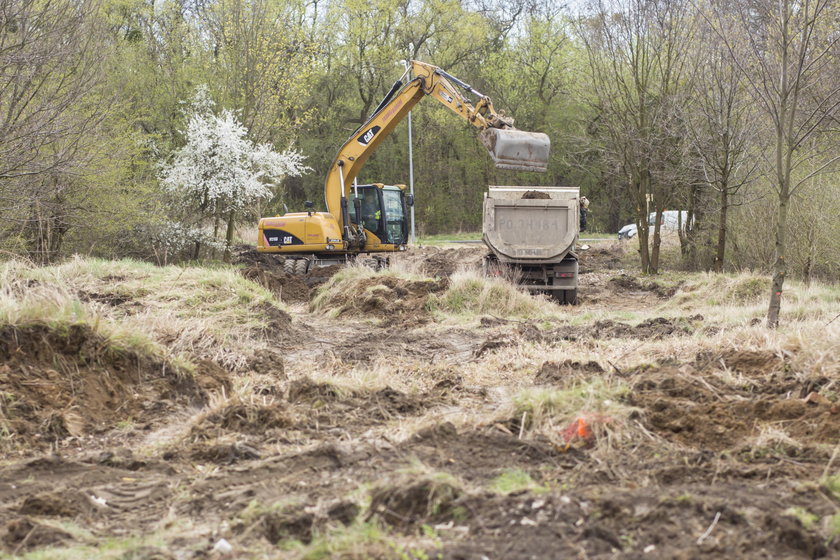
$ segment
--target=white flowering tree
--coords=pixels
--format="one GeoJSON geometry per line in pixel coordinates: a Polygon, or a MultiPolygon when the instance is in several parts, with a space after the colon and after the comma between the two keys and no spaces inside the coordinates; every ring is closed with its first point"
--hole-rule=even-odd
{"type": "Polygon", "coordinates": [[[276,153],[269,144],[256,144],[247,137],[247,131],[230,110],[224,110],[218,116],[212,113],[213,106],[204,88],[199,88],[191,105],[186,133],[186,144],[174,153],[172,161],[161,165],[160,178],[163,187],[185,203],[187,208],[215,218],[214,239],[217,235],[220,221],[227,221],[224,260],[229,261],[235,223],[248,207],[261,200],[270,198],[273,194],[272,189],[286,176],[297,176],[308,170],[300,153],[291,149],[276,153]]]}

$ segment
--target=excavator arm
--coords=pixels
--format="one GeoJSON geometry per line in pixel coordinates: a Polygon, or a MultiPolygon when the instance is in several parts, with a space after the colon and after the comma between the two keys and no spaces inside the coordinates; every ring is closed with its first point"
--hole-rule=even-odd
{"type": "Polygon", "coordinates": [[[405,74],[406,82],[398,81],[370,118],[354,132],[341,148],[331,166],[326,179],[326,203],[329,212],[337,218],[346,240],[352,244],[351,225],[348,218],[347,200],[353,182],[368,158],[420,100],[429,95],[481,131],[480,137],[498,168],[537,171],[546,171],[550,142],[545,134],[520,131],[513,128],[513,119],[498,114],[493,107],[491,100],[468,85],[435,66],[418,61],[411,61],[409,70],[405,74]],[[478,98],[474,105],[456,86],[478,98]]]}

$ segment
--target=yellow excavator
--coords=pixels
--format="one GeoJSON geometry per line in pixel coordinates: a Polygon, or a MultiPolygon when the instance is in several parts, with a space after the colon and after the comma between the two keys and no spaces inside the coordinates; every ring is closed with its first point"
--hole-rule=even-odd
{"type": "Polygon", "coordinates": [[[548,135],[517,130],[513,126],[513,119],[499,114],[494,109],[490,98],[478,92],[469,85],[435,66],[419,61],[411,61],[402,77],[394,85],[366,122],[360,126],[342,146],[330,167],[325,186],[327,212],[314,212],[312,202],[304,203],[308,211],[263,218],[259,222],[257,251],[285,255],[284,267],[288,272],[302,274],[315,264],[320,266],[345,262],[362,253],[384,253],[405,250],[408,237],[407,206],[413,205],[413,197],[405,195],[405,185],[357,184],[356,178],[368,158],[420,100],[428,96],[436,100],[480,130],[479,136],[497,167],[505,169],[546,172],[550,143],[548,135]],[[465,92],[477,98],[475,104],[467,98],[465,92]]]}

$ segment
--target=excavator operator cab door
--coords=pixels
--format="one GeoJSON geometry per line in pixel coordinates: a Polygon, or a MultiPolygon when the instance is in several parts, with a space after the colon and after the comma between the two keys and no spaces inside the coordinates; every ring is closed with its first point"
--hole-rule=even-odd
{"type": "Polygon", "coordinates": [[[406,243],[408,235],[408,226],[405,209],[406,205],[403,190],[396,186],[374,185],[359,185],[352,188],[349,197],[350,201],[349,208],[350,220],[376,236],[382,243],[387,244],[401,245],[406,243]],[[360,200],[360,212],[357,213],[356,199],[360,200]]]}

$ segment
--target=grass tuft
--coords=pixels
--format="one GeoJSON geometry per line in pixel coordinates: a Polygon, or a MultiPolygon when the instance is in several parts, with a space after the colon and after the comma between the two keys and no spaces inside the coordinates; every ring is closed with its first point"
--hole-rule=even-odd
{"type": "Polygon", "coordinates": [[[525,471],[521,469],[510,469],[502,473],[492,480],[489,486],[491,491],[501,494],[509,494],[514,492],[529,491],[536,493],[543,493],[548,491],[548,488],[538,483],[525,471]]]}
{"type": "Polygon", "coordinates": [[[544,302],[526,293],[510,282],[500,278],[489,278],[476,271],[462,271],[451,275],[449,288],[442,295],[434,295],[430,300],[430,308],[440,312],[458,315],[475,315],[490,314],[503,317],[518,317],[539,318],[544,316],[544,302]]]}

